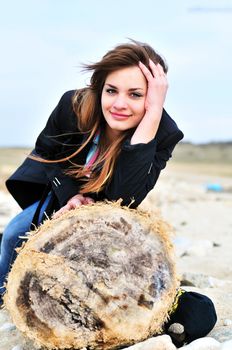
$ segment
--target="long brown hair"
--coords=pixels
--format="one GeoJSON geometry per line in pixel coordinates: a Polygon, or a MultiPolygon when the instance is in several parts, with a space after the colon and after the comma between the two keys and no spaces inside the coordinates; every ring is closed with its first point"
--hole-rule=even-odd
{"type": "Polygon", "coordinates": [[[113,49],[107,52],[99,62],[84,65],[84,71],[93,71],[89,86],[83,89],[76,91],[73,98],[73,107],[74,111],[77,116],[78,129],[84,133],[88,133],[88,136],[84,143],[73,153],[69,156],[58,160],[50,161],[42,160],[46,162],[61,162],[69,160],[78,154],[93,138],[97,130],[101,130],[99,142],[99,155],[92,167],[92,172],[90,178],[86,177],[89,171],[89,169],[74,163],[65,173],[76,178],[80,178],[84,181],[79,193],[83,194],[93,192],[99,192],[112,177],[116,161],[119,155],[123,141],[132,133],[132,130],[127,130],[113,143],[109,145],[106,138],[106,134],[104,131],[106,124],[101,107],[101,96],[103,87],[106,79],[109,74],[117,70],[127,67],[134,66],[138,66],[139,60],[149,68],[149,58],[156,63],[160,63],[166,74],[168,69],[164,60],[152,47],[147,44],[132,40],[131,43],[120,44],[113,49]]]}

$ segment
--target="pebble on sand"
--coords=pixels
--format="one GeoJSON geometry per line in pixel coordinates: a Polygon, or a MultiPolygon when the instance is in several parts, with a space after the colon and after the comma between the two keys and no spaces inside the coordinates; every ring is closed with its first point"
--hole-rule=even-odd
{"type": "Polygon", "coordinates": [[[179,348],[179,350],[181,349],[186,350],[220,350],[221,344],[217,341],[215,339],[208,337],[204,337],[206,338],[200,338],[192,342],[186,346],[179,348]]]}
{"type": "MultiPolygon", "coordinates": [[[[231,326],[232,324],[232,320],[230,319],[226,319],[223,321],[223,325],[226,326],[231,326]]],[[[232,349],[232,348],[231,347],[231,349],[232,349]]]]}
{"type": "Polygon", "coordinates": [[[10,350],[23,350],[23,347],[19,345],[17,345],[15,346],[10,350]]]}
{"type": "Polygon", "coordinates": [[[127,350],[171,350],[176,350],[176,348],[171,339],[170,336],[166,335],[162,335],[160,336],[154,337],[142,342],[136,344],[132,346],[127,348],[127,350]]]}
{"type": "Polygon", "coordinates": [[[232,339],[223,343],[221,349],[219,350],[231,350],[232,348],[232,339]]]}
{"type": "Polygon", "coordinates": [[[11,331],[16,329],[15,325],[12,323],[5,323],[0,327],[0,331],[11,331]]]}

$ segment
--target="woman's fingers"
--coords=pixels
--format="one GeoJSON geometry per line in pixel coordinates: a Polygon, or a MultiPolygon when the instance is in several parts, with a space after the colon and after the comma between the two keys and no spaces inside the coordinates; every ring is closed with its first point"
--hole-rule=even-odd
{"type": "Polygon", "coordinates": [[[139,66],[146,78],[148,82],[148,83],[152,83],[156,78],[156,80],[159,78],[165,78],[166,81],[166,75],[164,71],[162,66],[158,63],[159,64],[155,64],[150,58],[149,60],[149,64],[151,71],[141,62],[139,62],[139,66]]]}
{"type": "Polygon", "coordinates": [[[162,76],[166,77],[166,75],[164,71],[162,66],[158,63],[156,67],[157,67],[157,69],[159,72],[160,76],[162,76]]]}
{"type": "Polygon", "coordinates": [[[86,205],[94,203],[94,201],[93,199],[89,197],[85,197],[82,195],[78,194],[70,199],[65,206],[64,206],[55,213],[53,214],[52,218],[56,219],[57,218],[64,214],[64,213],[76,208],[82,205],[86,205]]]}
{"type": "Polygon", "coordinates": [[[92,198],[88,197],[84,197],[85,199],[85,204],[90,204],[94,203],[94,200],[92,198]]]}
{"type": "Polygon", "coordinates": [[[153,77],[149,69],[141,62],[139,62],[139,66],[142,71],[142,72],[148,81],[148,82],[152,80],[150,79],[153,79],[153,77]]]}
{"type": "Polygon", "coordinates": [[[150,58],[149,61],[149,67],[145,66],[142,62],[139,62],[139,67],[147,80],[147,91],[145,103],[145,108],[147,112],[156,110],[157,108],[159,109],[163,108],[164,102],[165,100],[168,87],[168,83],[167,78],[162,66],[158,63],[159,64],[155,64],[150,58]]]}
{"type": "Polygon", "coordinates": [[[86,197],[82,195],[79,195],[79,194],[71,198],[68,202],[68,204],[69,204],[74,208],[81,205],[89,204],[94,203],[94,200],[90,197],[86,197]]]}
{"type": "Polygon", "coordinates": [[[70,199],[67,204],[69,206],[69,210],[72,209],[74,209],[79,206],[83,204],[84,200],[80,198],[79,198],[74,197],[70,199]]]}
{"type": "Polygon", "coordinates": [[[149,61],[149,65],[152,71],[154,77],[156,78],[160,76],[160,71],[158,67],[158,64],[155,64],[150,58],[149,61]]]}
{"type": "Polygon", "coordinates": [[[149,61],[149,65],[155,77],[162,76],[162,77],[166,77],[166,75],[164,71],[162,66],[158,63],[159,64],[155,64],[150,58],[149,61]]]}

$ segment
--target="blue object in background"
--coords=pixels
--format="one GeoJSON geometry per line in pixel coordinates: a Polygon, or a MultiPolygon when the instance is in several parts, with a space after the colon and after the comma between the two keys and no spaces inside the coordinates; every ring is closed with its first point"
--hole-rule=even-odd
{"type": "Polygon", "coordinates": [[[212,184],[207,184],[206,187],[207,191],[221,192],[223,191],[223,187],[218,183],[210,183],[212,184]]]}

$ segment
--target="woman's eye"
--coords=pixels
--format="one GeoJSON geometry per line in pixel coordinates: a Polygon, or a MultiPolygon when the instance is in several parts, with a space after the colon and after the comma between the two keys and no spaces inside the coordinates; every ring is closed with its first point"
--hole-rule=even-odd
{"type": "Polygon", "coordinates": [[[106,89],[106,92],[110,94],[112,94],[116,92],[116,90],[111,88],[107,88],[109,89],[106,89]]]}
{"type": "Polygon", "coordinates": [[[143,96],[142,95],[138,93],[131,93],[131,96],[135,98],[139,98],[143,96]]]}

